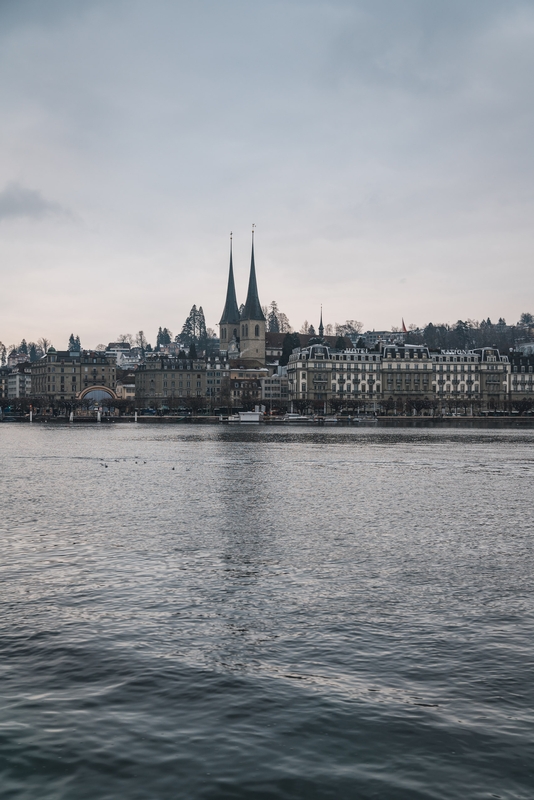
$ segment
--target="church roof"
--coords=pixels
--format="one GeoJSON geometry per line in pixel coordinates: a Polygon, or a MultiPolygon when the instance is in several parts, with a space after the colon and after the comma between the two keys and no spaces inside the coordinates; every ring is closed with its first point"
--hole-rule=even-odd
{"type": "Polygon", "coordinates": [[[239,323],[240,319],[239,309],[237,303],[234,278],[233,269],[232,246],[231,244],[230,253],[230,261],[228,283],[225,307],[224,308],[219,324],[235,324],[239,323]]]}
{"type": "Polygon", "coordinates": [[[256,279],[254,253],[254,241],[252,241],[252,248],[250,274],[247,297],[241,318],[245,320],[265,320],[259,299],[256,279]]]}

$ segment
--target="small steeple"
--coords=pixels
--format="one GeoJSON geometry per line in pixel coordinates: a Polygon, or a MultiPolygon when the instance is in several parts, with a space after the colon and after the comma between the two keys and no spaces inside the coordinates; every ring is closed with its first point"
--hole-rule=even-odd
{"type": "Polygon", "coordinates": [[[240,320],[239,309],[237,303],[235,288],[233,269],[232,248],[232,232],[230,235],[230,261],[228,283],[225,307],[224,308],[219,324],[238,324],[240,320]]]}
{"type": "Polygon", "coordinates": [[[322,317],[322,303],[321,305],[320,322],[318,330],[319,336],[322,338],[324,334],[324,329],[322,317]]]}
{"type": "Polygon", "coordinates": [[[253,224],[252,235],[252,248],[250,273],[247,297],[241,318],[244,320],[264,321],[265,317],[263,313],[259,299],[256,278],[254,252],[254,226],[253,224]]]}

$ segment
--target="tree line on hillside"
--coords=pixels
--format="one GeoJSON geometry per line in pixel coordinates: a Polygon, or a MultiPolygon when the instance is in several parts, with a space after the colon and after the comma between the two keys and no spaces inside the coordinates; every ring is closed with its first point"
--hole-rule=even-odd
{"type": "MultiPolygon", "coordinates": [[[[505,352],[534,336],[534,314],[523,312],[516,324],[508,325],[502,317],[494,324],[489,317],[479,322],[471,319],[459,320],[454,324],[428,322],[423,328],[411,325],[406,334],[407,343],[425,345],[432,349],[460,350],[491,346],[505,352]]],[[[174,337],[170,329],[164,326],[159,326],[154,347],[148,342],[143,330],[134,335],[128,333],[119,335],[116,341],[139,349],[142,359],[146,353],[159,352],[174,343],[180,345],[179,356],[195,358],[202,353],[210,356],[215,351],[217,339],[215,331],[207,326],[202,306],[193,305],[181,329],[181,333],[174,337]]],[[[300,346],[299,334],[315,337],[317,329],[305,319],[298,334],[293,330],[286,314],[280,311],[276,301],[272,301],[270,305],[263,308],[269,333],[285,333],[283,345],[284,351],[282,363],[286,363],[293,348],[300,346]]],[[[53,345],[47,337],[41,337],[35,342],[24,339],[19,343],[6,346],[0,341],[0,366],[4,366],[9,357],[19,356],[31,362],[38,361],[53,345]]],[[[347,319],[345,323],[325,324],[324,335],[337,337],[340,344],[343,337],[350,337],[353,341],[363,328],[362,322],[347,319]]],[[[80,337],[70,334],[68,349],[81,350],[80,337]]],[[[106,344],[99,344],[95,349],[101,351],[106,349],[106,344]]],[[[393,332],[400,330],[392,327],[393,332]]],[[[360,345],[365,345],[362,338],[360,345]]]]}
{"type": "Polygon", "coordinates": [[[20,355],[25,357],[25,360],[32,362],[38,361],[48,350],[51,345],[50,340],[45,337],[40,337],[37,342],[27,341],[24,337],[19,345],[13,344],[6,346],[0,340],[0,366],[4,366],[9,357],[20,355]]]}
{"type": "Polygon", "coordinates": [[[493,323],[489,317],[481,322],[469,319],[464,321],[459,320],[453,325],[428,323],[424,328],[417,328],[411,325],[406,337],[406,342],[413,344],[423,344],[432,349],[455,350],[463,350],[484,347],[497,347],[502,353],[511,350],[534,334],[534,315],[524,312],[521,316],[519,321],[514,325],[508,325],[503,317],[499,318],[498,322],[493,323]]]}

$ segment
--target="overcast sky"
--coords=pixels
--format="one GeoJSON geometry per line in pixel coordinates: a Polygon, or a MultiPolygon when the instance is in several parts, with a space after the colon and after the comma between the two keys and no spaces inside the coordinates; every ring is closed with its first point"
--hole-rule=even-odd
{"type": "Polygon", "coordinates": [[[77,2],[1,0],[0,13],[0,338],[5,345],[45,335],[62,348],[73,331],[87,348],[141,328],[152,342],[160,324],[178,333],[192,304],[203,305],[208,325],[215,327],[224,305],[230,231],[234,231],[234,262],[239,303],[244,302],[250,257],[250,224],[256,223],[256,259],[261,303],[275,299],[297,330],[305,318],[317,324],[321,302],[326,322],[360,319],[366,329],[387,329],[393,325],[500,316],[514,323],[523,311],[534,312],[534,101],[534,3],[511,0],[327,0],[225,0],[89,0],[77,2]]]}

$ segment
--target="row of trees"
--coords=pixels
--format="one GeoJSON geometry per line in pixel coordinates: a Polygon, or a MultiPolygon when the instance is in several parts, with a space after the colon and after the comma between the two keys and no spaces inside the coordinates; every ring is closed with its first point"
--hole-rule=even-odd
{"type": "Polygon", "coordinates": [[[531,337],[534,332],[534,315],[524,312],[516,325],[507,325],[505,318],[499,318],[498,322],[493,323],[489,317],[481,322],[469,319],[465,320],[458,320],[454,325],[429,323],[423,328],[410,327],[407,336],[407,342],[414,344],[425,344],[432,349],[471,349],[480,347],[493,346],[504,352],[515,347],[522,341],[531,337]]]}
{"type": "MultiPolygon", "coordinates": [[[[346,320],[345,323],[324,324],[324,336],[331,336],[342,337],[356,335],[362,332],[363,328],[363,324],[357,320],[346,320]]],[[[315,336],[317,332],[314,326],[305,320],[300,329],[299,333],[315,336]]]]}
{"type": "MultiPolygon", "coordinates": [[[[489,317],[481,322],[472,319],[458,320],[453,326],[446,323],[429,323],[421,328],[411,325],[407,335],[407,342],[414,344],[425,344],[433,349],[470,349],[478,347],[494,346],[504,352],[515,347],[521,342],[534,336],[534,315],[525,311],[515,325],[508,325],[503,317],[494,324],[489,317]]],[[[174,342],[179,341],[186,348],[194,347],[195,352],[210,354],[214,348],[215,331],[207,327],[202,306],[193,305],[179,335],[174,338],[170,328],[159,326],[154,347],[148,342],[143,330],[134,335],[128,333],[119,335],[116,340],[140,349],[142,357],[148,352],[159,351],[174,342]]],[[[4,345],[0,340],[0,366],[4,366],[10,356],[23,355],[31,362],[36,361],[46,354],[52,343],[47,337],[41,337],[36,342],[23,340],[18,344],[4,345]]],[[[273,300],[269,306],[263,308],[267,322],[267,331],[295,335],[286,314],[280,311],[277,302],[273,300]]],[[[344,322],[324,325],[325,336],[350,337],[361,333],[363,325],[357,320],[348,320],[344,322]]],[[[316,336],[317,330],[306,319],[300,329],[301,334],[316,336]]],[[[68,349],[81,349],[80,337],[70,334],[68,349]]],[[[99,344],[96,350],[106,350],[106,345],[99,344]]],[[[292,346],[299,346],[300,341],[292,346]]]]}
{"type": "MultiPolygon", "coordinates": [[[[514,413],[520,416],[534,411],[534,399],[526,398],[498,401],[490,400],[487,405],[478,400],[447,398],[409,396],[395,398],[391,397],[378,400],[369,399],[345,398],[332,397],[327,404],[327,410],[334,414],[342,414],[375,413],[382,416],[439,416],[451,414],[456,414],[465,416],[480,415],[482,410],[486,412],[514,413]]],[[[292,405],[298,412],[303,414],[324,412],[324,401],[295,400],[292,405]]]]}
{"type": "Polygon", "coordinates": [[[12,344],[7,346],[0,342],[0,366],[5,366],[9,357],[20,355],[25,356],[28,361],[33,362],[39,360],[48,350],[51,345],[51,341],[44,337],[42,337],[35,342],[31,341],[27,342],[25,338],[18,344],[12,344]]]}
{"type": "MultiPolygon", "coordinates": [[[[38,360],[46,354],[52,345],[51,341],[45,337],[40,337],[37,342],[30,341],[28,342],[23,338],[19,345],[14,344],[6,346],[0,341],[0,366],[5,366],[9,357],[22,356],[28,361],[33,363],[38,360]]],[[[69,338],[68,345],[69,350],[81,350],[80,337],[71,333],[69,338]]]]}
{"type": "MultiPolygon", "coordinates": [[[[534,399],[528,397],[513,400],[491,401],[485,406],[478,400],[430,397],[409,396],[396,398],[390,397],[381,400],[332,397],[327,403],[326,413],[337,414],[351,414],[372,413],[381,416],[438,416],[454,414],[467,416],[491,413],[513,413],[520,416],[534,412],[534,399]]],[[[35,415],[50,414],[57,416],[67,416],[72,412],[86,414],[94,410],[94,402],[89,400],[76,401],[68,400],[62,401],[39,397],[25,397],[13,399],[0,398],[0,408],[4,411],[9,408],[11,412],[22,415],[29,413],[31,407],[35,415]]],[[[179,413],[185,411],[195,414],[205,414],[232,410],[231,392],[223,388],[220,398],[193,397],[171,397],[166,400],[166,413],[179,413]]],[[[142,411],[144,407],[143,399],[110,399],[103,399],[100,405],[104,411],[131,414],[136,410],[142,411]]],[[[293,400],[293,409],[302,414],[323,414],[326,407],[323,400],[293,400]]],[[[239,409],[251,410],[258,402],[257,398],[246,395],[240,398],[239,409]]],[[[283,412],[289,408],[288,401],[262,401],[271,410],[283,412]]]]}

